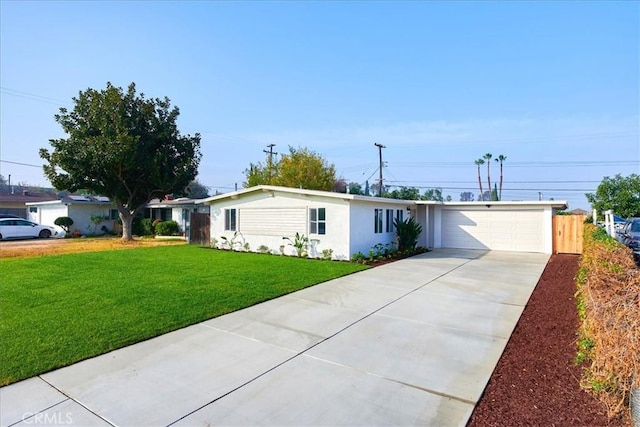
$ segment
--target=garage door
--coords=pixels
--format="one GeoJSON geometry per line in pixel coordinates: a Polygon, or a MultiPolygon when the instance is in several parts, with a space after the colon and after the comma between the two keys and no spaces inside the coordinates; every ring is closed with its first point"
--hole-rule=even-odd
{"type": "Polygon", "coordinates": [[[451,210],[442,210],[442,247],[449,248],[483,249],[530,252],[544,252],[545,248],[544,223],[544,212],[539,210],[505,211],[490,209],[479,211],[469,210],[465,211],[451,210]]]}

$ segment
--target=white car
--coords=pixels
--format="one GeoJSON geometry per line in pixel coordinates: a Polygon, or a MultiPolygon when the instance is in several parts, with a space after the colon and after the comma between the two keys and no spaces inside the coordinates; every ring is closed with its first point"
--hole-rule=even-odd
{"type": "Polygon", "coordinates": [[[24,219],[16,218],[4,218],[0,220],[0,240],[18,238],[45,238],[54,237],[61,238],[65,235],[64,231],[56,227],[44,225],[40,225],[24,219]]]}

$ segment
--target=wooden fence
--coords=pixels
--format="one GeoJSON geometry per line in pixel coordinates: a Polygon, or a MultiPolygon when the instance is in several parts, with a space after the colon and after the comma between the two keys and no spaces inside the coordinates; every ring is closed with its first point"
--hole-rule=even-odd
{"type": "Polygon", "coordinates": [[[192,213],[190,219],[190,229],[189,244],[197,244],[203,246],[210,246],[210,214],[206,213],[192,213]]]}
{"type": "Polygon", "coordinates": [[[586,217],[585,215],[557,215],[553,217],[553,253],[581,254],[583,250],[583,234],[584,224],[586,217]]]}

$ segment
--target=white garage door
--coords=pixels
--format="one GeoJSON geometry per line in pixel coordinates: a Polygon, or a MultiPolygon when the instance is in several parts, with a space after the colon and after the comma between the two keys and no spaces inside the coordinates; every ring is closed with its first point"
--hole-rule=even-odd
{"type": "Polygon", "coordinates": [[[544,223],[544,212],[539,210],[503,211],[490,209],[479,211],[469,210],[465,211],[451,210],[442,210],[442,247],[449,248],[483,249],[530,252],[544,252],[545,248],[544,223]]]}

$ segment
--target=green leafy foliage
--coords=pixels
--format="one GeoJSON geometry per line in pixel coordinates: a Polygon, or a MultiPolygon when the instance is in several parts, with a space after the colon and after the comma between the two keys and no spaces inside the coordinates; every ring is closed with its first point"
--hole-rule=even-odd
{"type": "Polygon", "coordinates": [[[362,188],[361,184],[355,182],[351,182],[348,186],[348,191],[350,194],[359,195],[365,195],[364,189],[362,188]]]}
{"type": "Polygon", "coordinates": [[[402,186],[398,189],[394,190],[385,194],[385,197],[394,199],[407,200],[417,200],[421,199],[420,190],[415,187],[402,187],[402,186]]]}
{"type": "Polygon", "coordinates": [[[155,225],[155,231],[156,235],[163,236],[170,236],[179,234],[180,230],[179,224],[175,221],[172,220],[160,222],[155,225]]]}
{"type": "Polygon", "coordinates": [[[358,253],[354,253],[351,257],[351,261],[357,263],[363,263],[365,259],[365,255],[361,252],[356,252],[358,253]]]}
{"type": "Polygon", "coordinates": [[[445,200],[442,194],[442,189],[438,188],[434,188],[432,189],[427,189],[422,197],[422,200],[433,201],[437,201],[441,202],[445,200]]]}
{"type": "Polygon", "coordinates": [[[282,155],[277,162],[252,164],[245,172],[246,180],[245,187],[250,187],[258,185],[275,185],[294,188],[299,188],[328,191],[332,191],[336,182],[336,174],[334,165],[329,163],[320,155],[306,148],[297,148],[289,147],[289,153],[282,155]]]}
{"type": "Polygon", "coordinates": [[[640,175],[632,174],[627,177],[622,177],[619,173],[612,178],[608,177],[604,177],[602,181],[598,186],[595,193],[589,193],[585,194],[586,198],[597,211],[600,216],[603,212],[610,209],[617,215],[624,217],[633,217],[640,216],[640,175]]]}
{"type": "Polygon", "coordinates": [[[310,243],[309,239],[305,234],[296,233],[293,239],[288,237],[283,237],[283,240],[287,240],[289,242],[288,245],[294,247],[295,250],[298,257],[306,257],[308,248],[310,243]]]}
{"type": "Polygon", "coordinates": [[[153,224],[154,220],[151,218],[143,218],[138,221],[139,227],[138,226],[136,230],[137,231],[136,235],[147,236],[153,236],[155,233],[154,225],[153,224]]]}
{"type": "Polygon", "coordinates": [[[184,191],[177,195],[182,196],[188,197],[194,199],[200,199],[209,197],[209,192],[210,188],[201,183],[197,180],[192,180],[188,185],[184,191]]]}
{"type": "Polygon", "coordinates": [[[132,239],[132,219],[151,199],[182,191],[195,178],[200,159],[200,136],[181,136],[176,124],[179,113],[178,107],[171,108],[169,98],[146,99],[143,94],[137,95],[134,82],[130,84],[127,91],[107,83],[106,89],[100,91],[90,88],[73,98],[74,109],[61,108],[55,119],[69,137],[49,140],[53,151],[41,148],[40,155],[47,163],[44,167],[44,174],[57,189],[72,191],[84,188],[92,193],[108,196],[118,209],[123,225],[123,240],[132,239]]]}
{"type": "Polygon", "coordinates": [[[239,231],[235,231],[232,237],[229,238],[225,236],[221,236],[222,246],[223,244],[223,249],[235,250],[237,245],[240,249],[244,243],[244,238],[239,231]]]}
{"type": "Polygon", "coordinates": [[[73,219],[67,216],[62,216],[64,217],[59,217],[54,220],[54,224],[61,227],[65,230],[66,234],[70,232],[70,227],[74,224],[73,219]]]}
{"type": "Polygon", "coordinates": [[[412,217],[410,217],[402,222],[396,218],[394,222],[398,245],[398,250],[401,252],[409,250],[415,250],[417,245],[418,239],[422,231],[422,226],[412,217]]]}

